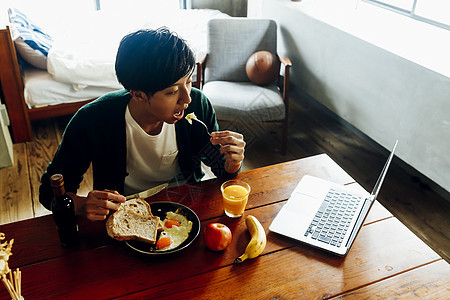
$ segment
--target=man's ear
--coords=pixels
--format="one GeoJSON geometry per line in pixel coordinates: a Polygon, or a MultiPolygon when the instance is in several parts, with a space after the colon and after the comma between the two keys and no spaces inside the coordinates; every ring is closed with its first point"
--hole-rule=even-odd
{"type": "Polygon", "coordinates": [[[147,94],[144,92],[139,90],[135,91],[136,90],[130,90],[130,93],[134,99],[140,102],[147,102],[148,98],[147,94]]]}

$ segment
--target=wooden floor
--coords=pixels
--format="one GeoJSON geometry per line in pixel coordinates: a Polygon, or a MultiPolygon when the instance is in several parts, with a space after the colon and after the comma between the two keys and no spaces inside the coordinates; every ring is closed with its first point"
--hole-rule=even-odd
{"type": "MultiPolygon", "coordinates": [[[[388,151],[335,115],[314,100],[294,94],[291,101],[288,153],[282,156],[279,150],[279,138],[280,126],[276,123],[250,126],[237,122],[230,124],[220,123],[221,129],[231,128],[244,134],[247,144],[244,165],[245,170],[322,153],[326,153],[341,166],[367,190],[371,191],[388,155],[388,151]]],[[[395,157],[378,198],[385,207],[448,262],[450,262],[450,200],[432,190],[428,181],[395,157]]],[[[50,213],[38,203],[38,195],[39,179],[58,146],[62,131],[68,119],[67,116],[50,120],[35,121],[32,125],[35,137],[34,141],[14,145],[15,165],[11,167],[0,169],[0,224],[12,222],[50,213]]],[[[87,193],[91,186],[92,176],[90,171],[85,178],[81,188],[81,193],[87,193]]]]}

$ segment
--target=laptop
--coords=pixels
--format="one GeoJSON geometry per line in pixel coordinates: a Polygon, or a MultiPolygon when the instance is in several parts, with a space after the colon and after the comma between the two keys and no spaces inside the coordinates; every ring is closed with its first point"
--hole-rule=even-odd
{"type": "Polygon", "coordinates": [[[397,140],[371,193],[356,191],[350,187],[338,184],[312,176],[306,175],[302,178],[286,203],[279,212],[269,227],[270,231],[280,234],[340,256],[345,256],[350,249],[367,215],[379,192],[393,157],[398,142],[397,140]]]}

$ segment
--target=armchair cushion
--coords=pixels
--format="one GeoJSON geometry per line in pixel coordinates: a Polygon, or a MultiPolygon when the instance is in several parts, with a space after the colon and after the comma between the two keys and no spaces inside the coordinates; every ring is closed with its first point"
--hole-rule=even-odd
{"type": "Polygon", "coordinates": [[[233,121],[237,118],[249,118],[259,121],[266,121],[283,120],[285,117],[285,106],[282,97],[278,88],[275,84],[262,87],[249,82],[210,81],[203,86],[203,92],[210,100],[216,112],[217,120],[233,121]]]}
{"type": "Polygon", "coordinates": [[[277,51],[277,26],[275,21],[266,19],[228,18],[226,19],[214,19],[209,21],[207,34],[208,38],[207,46],[208,50],[208,56],[205,71],[205,82],[214,81],[224,81],[245,82],[249,81],[245,68],[246,62],[253,53],[264,50],[276,55],[277,51]]]}

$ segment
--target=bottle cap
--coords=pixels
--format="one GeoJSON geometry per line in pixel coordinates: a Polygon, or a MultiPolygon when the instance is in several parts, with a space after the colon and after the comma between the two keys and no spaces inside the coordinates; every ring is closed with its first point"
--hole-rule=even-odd
{"type": "Polygon", "coordinates": [[[51,186],[54,187],[59,187],[63,185],[64,185],[63,176],[64,175],[59,174],[55,174],[50,177],[51,182],[51,186]]]}

